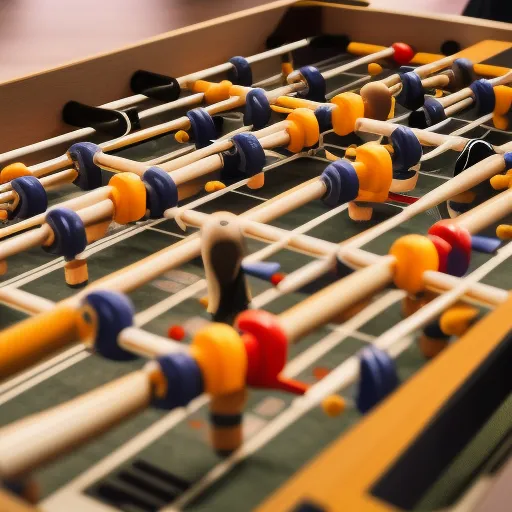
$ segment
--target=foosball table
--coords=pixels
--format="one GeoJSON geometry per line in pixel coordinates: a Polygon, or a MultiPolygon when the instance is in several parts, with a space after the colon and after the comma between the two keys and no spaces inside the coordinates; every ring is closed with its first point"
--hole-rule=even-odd
{"type": "Polygon", "coordinates": [[[512,99],[512,30],[510,25],[455,17],[423,17],[371,9],[362,2],[340,3],[284,0],[160,36],[135,46],[0,85],[0,107],[7,122],[0,126],[0,511],[133,512],[189,510],[287,512],[373,511],[506,511],[511,501],[512,359],[512,243],[512,133],[509,128],[512,99]]]}

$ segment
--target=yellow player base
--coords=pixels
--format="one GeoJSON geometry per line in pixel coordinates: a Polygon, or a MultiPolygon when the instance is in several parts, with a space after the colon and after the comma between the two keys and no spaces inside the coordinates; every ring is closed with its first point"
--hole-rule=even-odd
{"type": "Polygon", "coordinates": [[[67,262],[64,267],[65,279],[68,285],[73,287],[83,285],[88,282],[88,271],[87,260],[72,260],[74,261],[67,262]]]}

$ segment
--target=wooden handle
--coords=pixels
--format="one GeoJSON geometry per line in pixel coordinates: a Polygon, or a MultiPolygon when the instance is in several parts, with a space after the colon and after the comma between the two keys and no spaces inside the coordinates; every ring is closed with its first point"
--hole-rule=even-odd
{"type": "Polygon", "coordinates": [[[154,358],[175,353],[189,353],[189,346],[185,344],[180,343],[170,340],[135,327],[123,328],[118,337],[118,342],[119,346],[127,351],[138,355],[145,358],[154,358]]]}
{"type": "Polygon", "coordinates": [[[8,203],[15,200],[17,196],[17,194],[12,190],[0,193],[0,202],[3,206],[4,204],[6,205],[2,207],[6,209],[8,203]]]}
{"type": "MultiPolygon", "coordinates": [[[[18,254],[31,248],[53,243],[53,232],[48,224],[43,224],[41,227],[27,232],[0,243],[0,261],[4,261],[11,256],[18,254]]],[[[105,199],[93,205],[86,207],[78,211],[84,225],[88,225],[113,216],[114,210],[114,206],[111,200],[105,199]]]]}
{"type": "MultiPolygon", "coordinates": [[[[258,239],[271,242],[279,242],[288,237],[286,245],[302,252],[318,256],[331,253],[337,246],[329,242],[316,239],[307,235],[299,234],[290,235],[286,230],[244,218],[240,215],[240,225],[245,235],[258,239]]],[[[186,225],[197,227],[201,227],[209,221],[209,215],[192,210],[184,210],[180,216],[181,221],[186,225]]]]}
{"type": "Polygon", "coordinates": [[[423,212],[441,203],[450,199],[454,196],[470,189],[482,182],[505,170],[505,162],[502,155],[494,155],[489,157],[447,181],[438,187],[422,197],[411,206],[402,211],[414,212],[413,215],[423,212]]]}
{"type": "Polygon", "coordinates": [[[422,84],[423,88],[427,89],[436,88],[441,88],[446,87],[450,82],[450,77],[446,74],[439,74],[426,78],[422,80],[422,84]]]}
{"type": "Polygon", "coordinates": [[[462,227],[467,228],[472,235],[499,221],[511,213],[512,213],[512,188],[495,196],[474,208],[456,218],[455,223],[462,227]]]}
{"type": "Polygon", "coordinates": [[[76,310],[68,307],[60,306],[48,312],[27,319],[12,326],[0,332],[0,380],[5,378],[39,361],[49,355],[61,349],[71,342],[78,339],[78,314],[76,310]]]}
{"type": "MultiPolygon", "coordinates": [[[[30,166],[30,170],[31,170],[34,176],[39,177],[64,168],[68,166],[72,166],[74,161],[70,158],[67,153],[60,156],[44,162],[30,166]]],[[[41,141],[41,143],[35,143],[38,144],[44,144],[49,141],[41,141]]]]}
{"type": "Polygon", "coordinates": [[[223,140],[200,149],[195,150],[187,154],[162,163],[157,164],[159,167],[168,172],[173,171],[200,160],[213,154],[222,152],[230,149],[233,147],[233,143],[229,140],[223,140]]]}
{"type": "Polygon", "coordinates": [[[45,224],[38,228],[19,235],[8,240],[3,241],[0,245],[0,261],[4,261],[8,258],[31,248],[41,246],[53,236],[53,232],[47,224],[45,224]]]}
{"type": "Polygon", "coordinates": [[[290,142],[290,134],[286,131],[278,131],[280,132],[273,133],[261,138],[260,141],[261,146],[265,149],[269,149],[271,148],[287,146],[290,142]]]}
{"type": "MultiPolygon", "coordinates": [[[[422,79],[434,73],[451,65],[451,63],[455,60],[456,56],[451,56],[441,59],[433,61],[418,67],[413,71],[422,79]]],[[[394,74],[380,81],[386,85],[386,86],[391,87],[401,82],[400,74],[394,74]]]]}
{"type": "Polygon", "coordinates": [[[168,122],[157,125],[131,133],[120,138],[102,143],[101,146],[104,152],[113,151],[116,149],[130,145],[173,131],[182,129],[186,130],[190,127],[190,123],[187,117],[183,116],[168,122]]]}
{"type": "MultiPolygon", "coordinates": [[[[491,308],[499,306],[509,298],[509,293],[504,290],[480,283],[475,283],[465,292],[465,297],[477,303],[491,308]]],[[[444,293],[456,287],[460,283],[459,278],[442,273],[433,271],[427,271],[423,274],[425,286],[428,290],[438,293],[444,293]]]]}
{"type": "Polygon", "coordinates": [[[339,280],[279,315],[279,323],[285,332],[290,343],[295,342],[315,329],[327,323],[338,314],[369,296],[380,290],[392,281],[395,262],[393,257],[383,257],[380,261],[339,280]]]}
{"type": "Polygon", "coordinates": [[[131,172],[136,174],[141,177],[148,167],[148,166],[143,163],[138,162],[124,158],[107,154],[102,152],[99,152],[94,155],[94,163],[105,170],[115,172],[131,172]]]}
{"type": "Polygon", "coordinates": [[[9,287],[2,287],[0,290],[0,300],[2,303],[10,305],[16,308],[31,314],[36,314],[52,310],[55,308],[55,303],[52,301],[17,288],[9,287]]]}
{"type": "Polygon", "coordinates": [[[268,101],[272,104],[281,96],[287,95],[296,92],[300,91],[306,88],[306,83],[300,81],[281,87],[277,88],[267,92],[266,94],[268,101]]]}
{"type": "Polygon", "coordinates": [[[69,208],[75,211],[88,206],[94,205],[98,202],[108,198],[111,193],[111,187],[107,186],[92,191],[49,208],[46,212],[24,220],[0,229],[0,239],[44,223],[47,213],[57,207],[64,207],[69,208]]]}
{"type": "Polygon", "coordinates": [[[396,96],[402,89],[402,83],[397,83],[389,88],[389,92],[392,96],[396,96]]]}
{"type": "Polygon", "coordinates": [[[107,289],[127,293],[148,282],[156,278],[163,273],[171,269],[188,262],[194,258],[200,255],[200,238],[192,236],[174,244],[171,248],[167,248],[153,254],[145,259],[132,264],[102,278],[97,280],[86,288],[83,293],[65,300],[68,304],[76,305],[80,298],[94,289],[107,289]]]}
{"type": "Polygon", "coordinates": [[[471,107],[475,101],[473,96],[470,96],[459,102],[449,106],[445,108],[445,114],[447,118],[454,116],[457,113],[462,111],[467,108],[471,107]]]}
{"type": "Polygon", "coordinates": [[[88,226],[99,222],[108,219],[110,220],[114,214],[114,205],[111,199],[105,199],[95,204],[84,208],[77,211],[85,226],[88,226]]]}
{"type": "Polygon", "coordinates": [[[450,66],[457,57],[455,56],[450,56],[425,64],[416,68],[414,71],[417,75],[423,78],[440,70],[450,66]]]}
{"type": "Polygon", "coordinates": [[[210,434],[212,446],[219,455],[226,456],[230,454],[241,446],[243,441],[243,432],[242,425],[243,411],[247,397],[247,392],[245,388],[231,394],[213,397],[210,402],[210,434]]]}
{"type": "Polygon", "coordinates": [[[211,115],[223,112],[227,110],[236,108],[245,105],[245,99],[237,96],[233,96],[223,101],[218,102],[208,106],[204,109],[211,115]]]}
{"type": "Polygon", "coordinates": [[[394,54],[394,49],[391,47],[382,47],[360,43],[350,43],[347,49],[350,53],[354,53],[357,55],[364,55],[364,56],[352,62],[331,69],[322,73],[323,77],[327,80],[351,69],[357,66],[378,61],[390,57],[394,54]],[[367,50],[374,50],[376,51],[371,51],[369,55],[367,50]]]}
{"type": "Polygon", "coordinates": [[[512,71],[508,71],[508,72],[501,76],[496,77],[489,80],[489,81],[493,87],[495,87],[499,85],[505,85],[509,84],[512,80],[512,71]]]}
{"type": "Polygon", "coordinates": [[[152,387],[148,373],[144,371],[137,371],[70,401],[56,407],[20,420],[0,430],[0,474],[2,478],[12,479],[28,474],[47,462],[101,434],[124,419],[147,406],[152,396],[152,387]]]}
{"type": "Polygon", "coordinates": [[[61,186],[65,183],[71,183],[78,177],[78,172],[74,169],[67,169],[44,177],[40,179],[40,182],[47,191],[53,187],[61,186]]]}
{"type": "Polygon", "coordinates": [[[256,131],[251,132],[261,141],[262,138],[272,134],[286,130],[289,124],[289,122],[285,119],[256,131]]]}
{"type": "Polygon", "coordinates": [[[379,81],[388,87],[391,88],[397,85],[401,85],[401,78],[399,74],[396,73],[386,78],[379,81]]]}
{"type": "Polygon", "coordinates": [[[263,223],[269,222],[276,218],[280,217],[293,210],[312,201],[319,199],[326,193],[327,189],[325,183],[318,178],[314,178],[298,187],[284,193],[243,214],[241,215],[248,219],[263,223]]]}
{"type": "MultiPolygon", "coordinates": [[[[461,152],[469,140],[469,139],[462,137],[442,134],[434,132],[429,132],[424,130],[420,130],[412,128],[412,131],[416,136],[422,145],[427,146],[440,146],[446,143],[450,143],[450,148],[461,152]]],[[[397,129],[399,125],[394,124],[387,122],[365,118],[361,118],[356,121],[355,131],[362,131],[367,133],[371,133],[388,137],[397,129]]]]}
{"type": "Polygon", "coordinates": [[[472,90],[468,87],[449,95],[438,99],[437,101],[445,108],[449,106],[457,103],[473,96],[472,90]]]}
{"type": "Polygon", "coordinates": [[[177,186],[190,182],[195,179],[213,172],[222,168],[223,164],[222,156],[215,154],[185,166],[173,171],[170,174],[172,178],[177,186]]]}

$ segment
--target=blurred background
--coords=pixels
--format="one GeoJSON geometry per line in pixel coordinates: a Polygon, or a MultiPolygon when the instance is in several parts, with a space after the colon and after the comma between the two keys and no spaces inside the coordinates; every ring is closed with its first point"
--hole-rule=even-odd
{"type": "MultiPolygon", "coordinates": [[[[53,67],[98,53],[110,51],[161,33],[245,9],[268,3],[273,0],[0,0],[0,82],[53,67]]],[[[373,7],[393,10],[453,14],[461,14],[467,6],[469,0],[374,0],[370,2],[373,7]]],[[[501,4],[500,13],[511,9],[507,6],[512,0],[472,0],[473,16],[492,17],[491,4],[501,4]]]]}

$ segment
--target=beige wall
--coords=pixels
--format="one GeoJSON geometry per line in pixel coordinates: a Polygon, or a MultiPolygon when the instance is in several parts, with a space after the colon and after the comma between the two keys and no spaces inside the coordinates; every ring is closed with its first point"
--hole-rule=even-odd
{"type": "MultiPolygon", "coordinates": [[[[271,0],[0,0],[0,81],[14,78],[102,52],[109,51],[154,35],[240,10],[267,3],[271,0]]],[[[455,13],[461,11],[467,0],[375,0],[371,3],[377,7],[402,10],[417,10],[455,13]]]]}

